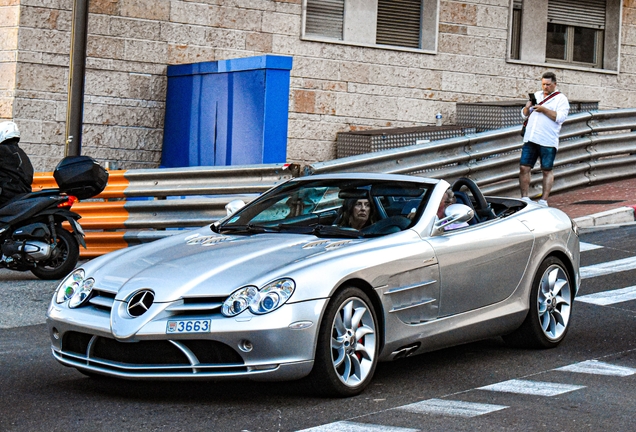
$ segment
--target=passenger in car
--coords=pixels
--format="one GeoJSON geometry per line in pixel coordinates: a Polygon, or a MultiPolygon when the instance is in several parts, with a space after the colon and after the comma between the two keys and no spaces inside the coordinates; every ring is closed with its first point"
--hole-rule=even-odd
{"type": "Polygon", "coordinates": [[[366,199],[348,198],[350,199],[345,199],[341,209],[342,213],[338,226],[354,228],[359,230],[373,223],[374,209],[370,200],[366,199]]]}
{"type": "MultiPolygon", "coordinates": [[[[447,207],[457,202],[457,201],[451,188],[447,189],[443,198],[440,203],[438,208],[437,215],[438,221],[446,217],[445,211],[447,207]]],[[[468,222],[461,222],[448,225],[443,229],[446,231],[456,229],[469,226],[468,222]]]]}

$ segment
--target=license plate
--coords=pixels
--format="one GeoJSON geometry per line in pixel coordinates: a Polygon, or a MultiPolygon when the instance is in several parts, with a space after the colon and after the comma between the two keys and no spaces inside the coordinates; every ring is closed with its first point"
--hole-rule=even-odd
{"type": "Polygon", "coordinates": [[[83,229],[80,224],[76,221],[71,219],[73,222],[73,229],[75,232],[79,232],[82,236],[85,236],[85,233],[83,229]]]}
{"type": "Polygon", "coordinates": [[[206,333],[210,331],[211,320],[169,320],[167,324],[167,333],[206,333]]]}

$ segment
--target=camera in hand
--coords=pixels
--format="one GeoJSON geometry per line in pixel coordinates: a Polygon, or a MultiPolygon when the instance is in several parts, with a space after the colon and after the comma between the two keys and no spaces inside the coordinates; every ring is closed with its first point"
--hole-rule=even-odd
{"type": "Polygon", "coordinates": [[[537,101],[534,93],[529,93],[528,95],[529,97],[530,102],[531,100],[532,106],[533,106],[537,105],[537,101]]]}

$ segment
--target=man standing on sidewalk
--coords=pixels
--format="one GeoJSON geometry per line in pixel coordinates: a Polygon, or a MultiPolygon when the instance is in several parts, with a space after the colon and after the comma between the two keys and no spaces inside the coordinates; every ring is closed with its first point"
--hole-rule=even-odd
{"type": "Polygon", "coordinates": [[[525,133],[523,139],[522,155],[520,161],[520,170],[519,179],[522,199],[529,201],[528,194],[531,175],[531,170],[540,157],[543,176],[542,188],[542,196],[538,203],[547,206],[547,201],[554,181],[553,166],[559,143],[559,134],[562,124],[568,115],[569,109],[569,103],[567,97],[556,90],[557,81],[556,76],[553,72],[545,72],[542,77],[542,91],[535,92],[536,104],[529,100],[521,112],[524,119],[525,133]]]}

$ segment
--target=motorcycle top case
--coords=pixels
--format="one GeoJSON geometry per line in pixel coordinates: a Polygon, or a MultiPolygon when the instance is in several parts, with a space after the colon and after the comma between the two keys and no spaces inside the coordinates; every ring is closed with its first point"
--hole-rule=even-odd
{"type": "Polygon", "coordinates": [[[59,187],[60,191],[75,196],[79,199],[86,199],[97,195],[105,189],[108,181],[108,172],[90,157],[86,156],[67,156],[57,166],[53,174],[56,181],[59,187]]]}

